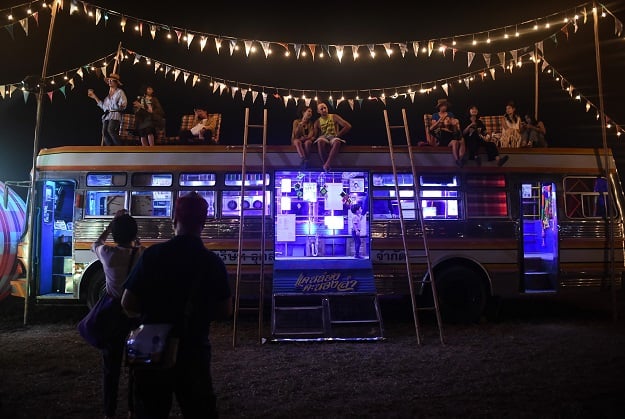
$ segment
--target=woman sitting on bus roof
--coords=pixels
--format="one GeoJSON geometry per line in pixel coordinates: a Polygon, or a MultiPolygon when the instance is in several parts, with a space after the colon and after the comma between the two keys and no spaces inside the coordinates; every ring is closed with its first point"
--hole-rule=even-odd
{"type": "Polygon", "coordinates": [[[468,156],[469,160],[474,160],[478,166],[481,165],[481,160],[478,153],[480,146],[484,148],[487,154],[488,161],[496,160],[498,166],[505,164],[509,157],[507,155],[502,157],[499,154],[499,150],[494,142],[489,141],[488,136],[484,122],[480,118],[478,107],[474,105],[469,108],[469,120],[467,126],[463,129],[463,134],[468,152],[468,156]]]}
{"type": "Polygon", "coordinates": [[[436,145],[441,146],[446,146],[451,147],[454,160],[459,167],[463,167],[464,163],[465,148],[465,144],[460,127],[459,121],[455,117],[453,113],[448,111],[451,105],[445,98],[438,100],[436,107],[439,111],[432,115],[432,121],[429,129],[431,134],[436,140],[436,145]]]}
{"type": "Polygon", "coordinates": [[[208,115],[207,108],[203,106],[198,106],[194,109],[195,119],[195,125],[189,129],[180,131],[179,136],[180,142],[183,144],[192,144],[191,140],[195,137],[198,137],[201,142],[205,144],[217,144],[217,142],[213,140],[213,135],[215,132],[217,125],[217,119],[208,115]]]}
{"type": "Polygon", "coordinates": [[[526,114],[524,120],[521,124],[522,129],[522,135],[521,147],[547,147],[547,143],[545,138],[546,130],[545,126],[542,121],[538,121],[530,115],[526,114]]]}
{"type": "Polygon", "coordinates": [[[517,114],[515,105],[513,101],[507,102],[500,142],[502,147],[520,147],[521,143],[521,132],[522,128],[521,123],[521,117],[517,114]]]}
{"type": "Polygon", "coordinates": [[[292,128],[292,143],[295,147],[301,160],[301,169],[307,169],[314,136],[314,127],[312,119],[313,115],[312,107],[307,106],[301,110],[300,118],[294,120],[292,128]]]}

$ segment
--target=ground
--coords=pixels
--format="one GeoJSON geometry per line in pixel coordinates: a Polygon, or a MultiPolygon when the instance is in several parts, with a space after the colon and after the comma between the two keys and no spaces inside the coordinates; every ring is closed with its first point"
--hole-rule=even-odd
{"type": "MultiPolygon", "coordinates": [[[[382,304],[386,340],[381,342],[260,343],[257,319],[248,313],[237,322],[236,343],[233,347],[233,325],[231,321],[216,323],[212,329],[214,381],[222,418],[619,418],[625,417],[625,326],[623,298],[618,297],[615,307],[608,291],[590,302],[586,299],[554,299],[537,298],[503,301],[498,317],[475,324],[443,325],[444,345],[440,341],[434,317],[421,316],[422,345],[418,345],[410,305],[382,304]]],[[[0,302],[0,419],[51,418],[77,419],[103,417],[100,407],[100,368],[98,351],[87,345],[76,332],[76,324],[87,310],[82,307],[29,307],[28,323],[23,326],[23,300],[11,298],[0,302]]],[[[125,377],[121,385],[119,418],[125,417],[125,377]]],[[[263,323],[263,337],[270,333],[269,321],[263,323]]],[[[171,417],[180,417],[174,405],[171,417]]]]}

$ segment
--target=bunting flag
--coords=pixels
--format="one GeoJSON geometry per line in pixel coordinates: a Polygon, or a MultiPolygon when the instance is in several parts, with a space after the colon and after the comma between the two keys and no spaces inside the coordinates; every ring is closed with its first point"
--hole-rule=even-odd
{"type": "Polygon", "coordinates": [[[48,93],[47,91],[47,95],[49,98],[50,102],[52,102],[53,98],[53,93],[54,93],[53,91],[49,91],[48,93]]]}
{"type": "Polygon", "coordinates": [[[223,94],[223,92],[226,88],[227,87],[226,84],[223,83],[219,83],[220,94],[223,94]]]}
{"type": "Polygon", "coordinates": [[[15,85],[11,85],[9,88],[9,97],[12,97],[13,95],[13,94],[17,88],[15,85]]]}
{"type": "Polygon", "coordinates": [[[358,46],[356,45],[352,45],[351,48],[352,48],[352,52],[353,60],[355,61],[358,56],[358,46]]]}
{"type": "Polygon", "coordinates": [[[254,41],[249,40],[245,40],[244,43],[246,56],[250,57],[249,56],[249,52],[250,53],[252,46],[252,42],[254,41]]]}
{"type": "Polygon", "coordinates": [[[490,71],[491,77],[494,81],[495,79],[495,69],[494,67],[489,69],[490,71]]]}
{"type": "Polygon", "coordinates": [[[465,77],[464,80],[464,82],[468,90],[470,87],[470,79],[469,77],[465,77]]]}
{"type": "Polygon", "coordinates": [[[590,112],[589,111],[591,108],[591,104],[588,100],[586,103],[585,110],[586,108],[586,112],[590,112]]]}
{"type": "Polygon", "coordinates": [[[402,58],[404,58],[407,51],[407,44],[405,43],[400,43],[398,44],[400,52],[402,56],[402,58]]]}
{"type": "Polygon", "coordinates": [[[236,93],[237,95],[238,88],[234,87],[231,89],[231,93],[232,99],[235,99],[236,93]]]}
{"type": "Polygon", "coordinates": [[[415,93],[416,92],[411,91],[410,93],[409,91],[409,96],[411,100],[411,103],[414,103],[415,93]]]}
{"type": "Polygon", "coordinates": [[[256,100],[259,93],[259,92],[252,90],[252,102],[253,104],[256,100]]]}
{"type": "Polygon", "coordinates": [[[269,53],[270,49],[270,43],[267,41],[263,41],[260,43],[266,58],[268,58],[269,53]]]}
{"type": "Polygon", "coordinates": [[[187,44],[187,48],[190,49],[190,46],[193,40],[195,35],[190,33],[188,33],[184,36],[186,36],[187,44]]]}
{"type": "Polygon", "coordinates": [[[82,68],[80,68],[76,71],[76,75],[77,74],[83,79],[84,79],[83,72],[82,68]]]}
{"type": "Polygon", "coordinates": [[[434,42],[432,41],[428,41],[428,57],[430,56],[434,48],[434,42]]]}
{"type": "Polygon", "coordinates": [[[29,33],[28,30],[28,17],[24,18],[19,21],[21,26],[23,29],[27,37],[29,33]]]}
{"type": "Polygon", "coordinates": [[[3,100],[5,97],[5,90],[6,86],[4,85],[0,85],[0,95],[2,98],[3,100]]]}
{"type": "Polygon", "coordinates": [[[165,78],[171,70],[171,66],[167,65],[165,67],[165,78]]]}
{"type": "Polygon", "coordinates": [[[468,63],[467,67],[470,67],[473,60],[475,56],[475,53],[473,52],[468,52],[467,55],[468,59],[468,63]]]}
{"type": "Polygon", "coordinates": [[[491,58],[491,54],[489,53],[484,53],[483,56],[484,60],[486,64],[486,67],[490,67],[491,58]]]}
{"type": "Polygon", "coordinates": [[[120,25],[122,32],[125,32],[125,27],[127,22],[125,17],[123,15],[120,20],[120,25]]]}
{"type": "Polygon", "coordinates": [[[229,48],[230,54],[232,57],[235,48],[236,46],[236,40],[232,39],[230,39],[229,42],[229,48]]]}
{"type": "Polygon", "coordinates": [[[23,94],[24,102],[27,103],[30,93],[28,90],[23,90],[23,94]]]}
{"type": "Polygon", "coordinates": [[[306,107],[310,106],[311,100],[313,99],[306,97],[305,96],[304,101],[306,107]]]}
{"type": "Polygon", "coordinates": [[[587,11],[585,6],[584,6],[582,11],[583,19],[583,23],[586,24],[587,22],[587,11]]]}
{"type": "Polygon", "coordinates": [[[172,72],[174,76],[174,81],[177,81],[177,77],[178,78],[180,74],[180,70],[179,69],[175,69],[173,70],[172,71],[172,72]]]}
{"type": "Polygon", "coordinates": [[[568,25],[564,25],[566,26],[563,26],[561,30],[565,35],[568,41],[569,36],[568,27],[568,25]]]}
{"type": "Polygon", "coordinates": [[[188,79],[190,75],[190,73],[188,72],[183,72],[183,79],[185,84],[186,84],[188,79]]]}
{"type": "Polygon", "coordinates": [[[362,98],[358,98],[358,103],[360,108],[362,109],[362,104],[363,100],[362,98]]]}
{"type": "MultiPolygon", "coordinates": [[[[95,22],[96,26],[98,25],[101,19],[102,15],[102,13],[100,9],[98,8],[96,8],[95,17],[95,22]]],[[[153,38],[154,40],[154,37],[153,38]]]]}
{"type": "Polygon", "coordinates": [[[328,103],[333,109],[334,105],[333,98],[330,96],[328,100],[328,103]]]}
{"type": "Polygon", "coordinates": [[[182,35],[182,31],[180,30],[176,30],[174,31],[176,34],[178,44],[179,42],[180,44],[180,42],[182,35]]]}
{"type": "Polygon", "coordinates": [[[348,104],[353,112],[354,108],[354,99],[350,99],[352,98],[348,99],[348,104]]]}
{"type": "Polygon", "coordinates": [[[208,38],[207,36],[201,36],[200,39],[200,51],[203,51],[206,45],[208,38]]]}
{"type": "Polygon", "coordinates": [[[505,72],[505,52],[501,52],[497,54],[501,65],[505,72]]]}
{"type": "Polygon", "coordinates": [[[262,93],[263,105],[266,105],[267,99],[267,95],[268,97],[267,93],[263,92],[262,93]]]}
{"type": "Polygon", "coordinates": [[[141,37],[143,33],[143,22],[139,22],[138,28],[139,26],[139,33],[141,37]]]}
{"type": "MultiPolygon", "coordinates": [[[[74,79],[72,78],[68,80],[68,84],[69,84],[71,89],[73,90],[74,88],[74,79]]],[[[62,86],[60,89],[63,93],[65,96],[65,86],[62,86]]]]}
{"type": "Polygon", "coordinates": [[[336,103],[337,109],[338,107],[341,103],[342,101],[343,103],[344,99],[342,96],[341,98],[337,99],[337,105],[336,103]]]}
{"type": "Polygon", "coordinates": [[[161,65],[161,63],[157,61],[155,61],[154,64],[154,72],[156,73],[159,69],[161,65]]]}
{"type": "Polygon", "coordinates": [[[390,57],[392,53],[391,44],[389,43],[384,43],[383,45],[385,49],[386,53],[387,51],[387,56],[390,57]]]}
{"type": "Polygon", "coordinates": [[[38,18],[39,12],[34,12],[36,13],[32,13],[34,14],[32,15],[38,27],[38,18]]]}
{"type": "Polygon", "coordinates": [[[386,105],[386,96],[382,95],[379,97],[380,101],[384,104],[385,107],[386,105]]]}
{"type": "Polygon", "coordinates": [[[155,39],[156,31],[156,25],[150,25],[150,33],[153,40],[155,39]]]}
{"type": "Polygon", "coordinates": [[[441,86],[443,90],[444,91],[446,96],[448,96],[448,87],[449,87],[448,83],[443,83],[441,86]]]}
{"type": "Polygon", "coordinates": [[[308,44],[308,46],[311,52],[311,57],[314,62],[315,55],[315,52],[316,44],[308,44]]]}
{"type": "Polygon", "coordinates": [[[339,61],[340,63],[341,61],[343,56],[343,52],[344,46],[342,45],[335,45],[336,53],[337,53],[337,57],[339,61]]]}
{"type": "Polygon", "coordinates": [[[283,103],[285,107],[285,109],[288,105],[289,99],[290,101],[290,96],[285,96],[281,99],[283,99],[283,103]]]}
{"type": "Polygon", "coordinates": [[[219,88],[219,84],[215,82],[214,84],[213,82],[213,95],[219,88]]]}
{"type": "Polygon", "coordinates": [[[416,58],[418,56],[419,48],[419,42],[417,41],[413,41],[413,51],[416,58]]]}
{"type": "Polygon", "coordinates": [[[513,62],[516,63],[517,61],[518,54],[518,50],[513,50],[511,51],[510,52],[510,53],[513,59],[513,62]]]}
{"type": "Polygon", "coordinates": [[[218,55],[219,54],[222,44],[222,39],[220,38],[215,38],[215,44],[218,55]]]}
{"type": "Polygon", "coordinates": [[[243,101],[244,101],[247,95],[248,91],[248,89],[242,88],[240,89],[241,93],[241,96],[243,101]]]}
{"type": "Polygon", "coordinates": [[[294,48],[297,60],[298,59],[299,59],[302,46],[302,44],[296,44],[298,43],[294,44],[294,48]]]}
{"type": "Polygon", "coordinates": [[[330,57],[330,53],[329,46],[330,45],[325,44],[321,45],[322,49],[328,57],[330,57]]]}
{"type": "Polygon", "coordinates": [[[621,36],[623,29],[623,24],[619,19],[615,19],[615,35],[619,37],[621,36]]]}
{"type": "Polygon", "coordinates": [[[373,44],[368,44],[367,46],[371,57],[375,57],[375,45],[373,44]]]}
{"type": "Polygon", "coordinates": [[[455,61],[455,57],[457,52],[457,50],[458,49],[454,48],[452,50],[452,61],[455,61]]]}

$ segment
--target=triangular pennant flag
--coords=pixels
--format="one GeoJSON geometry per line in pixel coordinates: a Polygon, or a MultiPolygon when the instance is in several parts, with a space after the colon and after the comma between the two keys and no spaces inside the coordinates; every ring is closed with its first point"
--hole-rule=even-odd
{"type": "Polygon", "coordinates": [[[140,36],[142,36],[143,30],[143,22],[139,22],[139,24],[138,24],[140,36]]]}
{"type": "Polygon", "coordinates": [[[87,3],[85,3],[87,2],[83,3],[83,9],[86,16],[87,14],[88,16],[89,12],[87,8],[87,3]]]}
{"type": "Polygon", "coordinates": [[[5,85],[0,85],[0,96],[3,100],[5,97],[5,85]]]}
{"type": "Polygon", "coordinates": [[[352,111],[354,110],[354,99],[350,99],[352,98],[348,99],[348,103],[352,111]]]}
{"type": "Polygon", "coordinates": [[[186,84],[190,75],[190,73],[185,71],[184,73],[183,71],[183,79],[185,84],[186,84]]]}
{"type": "Polygon", "coordinates": [[[311,53],[311,57],[314,62],[315,55],[316,45],[317,44],[308,44],[308,48],[310,49],[311,53]]]}
{"type": "Polygon", "coordinates": [[[501,65],[504,70],[505,70],[505,52],[501,52],[497,54],[501,65]]]}
{"type": "Polygon", "coordinates": [[[102,66],[101,68],[100,66],[100,70],[105,76],[106,78],[106,66],[102,66]]]}
{"type": "Polygon", "coordinates": [[[28,36],[28,17],[24,18],[19,21],[21,26],[23,29],[26,35],[28,36]]]}
{"type": "Polygon", "coordinates": [[[379,98],[379,99],[386,107],[386,97],[385,95],[381,95],[379,98]]]}
{"type": "Polygon", "coordinates": [[[419,43],[418,41],[413,41],[412,45],[413,47],[413,51],[416,58],[418,56],[419,48],[420,48],[419,43]]]}
{"type": "Polygon", "coordinates": [[[9,97],[12,97],[14,92],[17,88],[15,85],[10,85],[9,88],[9,97]]]}
{"type": "Polygon", "coordinates": [[[153,40],[155,39],[156,31],[156,25],[151,24],[150,27],[150,33],[153,40]]]}
{"type": "Polygon", "coordinates": [[[584,6],[582,11],[583,17],[583,23],[586,24],[587,22],[587,11],[585,6],[584,6]]]}
{"type": "Polygon", "coordinates": [[[232,99],[235,99],[236,94],[238,90],[236,87],[234,87],[231,89],[231,93],[232,99]]]}
{"type": "Polygon", "coordinates": [[[288,105],[288,101],[290,100],[290,96],[288,94],[287,96],[283,96],[283,102],[285,107],[289,106],[288,105]]]}
{"type": "Polygon", "coordinates": [[[537,42],[535,46],[537,50],[538,51],[542,54],[544,54],[543,40],[542,42],[542,40],[538,42],[537,42]]]}
{"type": "Polygon", "coordinates": [[[27,90],[23,90],[24,100],[25,103],[27,103],[29,96],[30,92],[27,90]]]}
{"type": "Polygon", "coordinates": [[[305,97],[304,100],[305,105],[306,107],[310,106],[310,105],[312,98],[305,97]]]}
{"type": "Polygon", "coordinates": [[[267,41],[260,41],[260,43],[266,58],[268,58],[268,56],[270,49],[270,43],[267,41]]]}
{"type": "Polygon", "coordinates": [[[254,90],[251,91],[252,97],[252,102],[253,104],[256,100],[258,96],[259,92],[258,92],[254,90]]]}
{"type": "Polygon", "coordinates": [[[220,94],[223,94],[223,92],[227,87],[225,83],[219,83],[220,94]]]}
{"type": "Polygon", "coordinates": [[[568,31],[568,25],[564,25],[566,26],[563,26],[561,30],[565,35],[568,41],[569,32],[568,31]]]}
{"type": "Polygon", "coordinates": [[[214,93],[218,90],[219,86],[219,83],[215,82],[214,84],[213,82],[213,93],[214,93]]]}
{"type": "Polygon", "coordinates": [[[558,45],[558,42],[556,34],[554,34],[550,37],[556,46],[558,45]]]}
{"type": "Polygon", "coordinates": [[[448,96],[448,87],[449,87],[448,83],[443,83],[441,86],[444,91],[446,96],[448,96]]]}
{"type": "Polygon", "coordinates": [[[514,63],[518,62],[517,61],[518,54],[518,50],[513,50],[511,51],[510,52],[510,53],[513,59],[514,63]]]}
{"type": "Polygon", "coordinates": [[[455,61],[455,56],[457,52],[457,50],[458,49],[454,48],[452,50],[452,61],[455,61]]]}
{"type": "Polygon", "coordinates": [[[416,92],[413,91],[409,92],[409,96],[411,100],[411,103],[414,103],[415,93],[416,92]]]}
{"type": "Polygon", "coordinates": [[[36,13],[32,13],[34,14],[32,15],[37,25],[38,25],[38,16],[39,12],[34,12],[36,13]]]}
{"type": "Polygon", "coordinates": [[[470,87],[470,79],[471,78],[468,77],[464,78],[464,82],[468,90],[470,87]]]}
{"type": "Polygon", "coordinates": [[[285,50],[286,51],[288,52],[289,50],[289,45],[287,43],[279,42],[277,44],[282,46],[285,50]]]}
{"type": "Polygon", "coordinates": [[[13,24],[8,24],[10,25],[6,25],[5,27],[9,33],[12,39],[14,40],[13,24]]]}
{"type": "Polygon", "coordinates": [[[80,68],[76,71],[76,75],[77,74],[82,78],[84,79],[83,72],[82,68],[80,68]]]}
{"type": "Polygon", "coordinates": [[[140,60],[141,56],[139,54],[135,54],[134,61],[133,60],[133,65],[137,64],[140,60]]]}
{"type": "Polygon", "coordinates": [[[179,69],[175,69],[172,71],[174,75],[174,81],[176,81],[179,76],[180,72],[180,70],[179,69]]]}
{"type": "Polygon", "coordinates": [[[362,105],[363,99],[361,98],[356,99],[358,100],[359,107],[362,109],[362,105]]]}
{"type": "Polygon", "coordinates": [[[208,38],[208,37],[203,35],[203,36],[200,37],[200,43],[201,51],[203,51],[206,45],[208,38]]]}
{"type": "Polygon", "coordinates": [[[330,56],[330,54],[329,45],[325,44],[323,44],[322,46],[321,44],[322,52],[323,50],[328,57],[330,56]]]}
{"type": "Polygon", "coordinates": [[[215,38],[215,43],[216,49],[218,53],[219,54],[222,44],[222,39],[220,38],[215,38]]]}
{"type": "Polygon", "coordinates": [[[236,42],[238,42],[234,39],[230,39],[229,41],[230,55],[232,56],[234,50],[236,46],[236,42]]]}
{"type": "Polygon", "coordinates": [[[615,18],[615,35],[619,37],[621,36],[623,29],[623,23],[617,18],[615,18]]]}
{"type": "Polygon", "coordinates": [[[294,44],[294,48],[297,60],[298,59],[299,59],[302,46],[302,44],[296,44],[298,43],[294,44]]]}
{"type": "Polygon", "coordinates": [[[344,46],[342,45],[335,45],[336,53],[337,53],[337,57],[339,61],[340,62],[341,62],[343,54],[344,46]]]}
{"type": "Polygon", "coordinates": [[[353,45],[351,46],[352,50],[352,54],[354,61],[355,61],[358,56],[358,52],[359,46],[357,45],[353,45]]]}
{"type": "Polygon", "coordinates": [[[122,16],[120,20],[120,24],[122,32],[125,32],[125,28],[127,21],[126,17],[124,16],[122,16]]]}
{"type": "Polygon", "coordinates": [[[495,68],[491,68],[489,69],[492,79],[495,80],[495,68]]]}
{"type": "Polygon", "coordinates": [[[95,24],[98,25],[100,20],[101,20],[102,14],[101,9],[97,8],[95,10],[95,24]]]}
{"type": "Polygon", "coordinates": [[[375,57],[375,44],[368,44],[367,47],[369,50],[369,51],[371,57],[375,57]]]}
{"type": "Polygon", "coordinates": [[[443,56],[447,55],[446,54],[447,46],[445,45],[441,45],[440,49],[439,49],[442,53],[443,56]]]}
{"type": "Polygon", "coordinates": [[[490,67],[491,55],[490,53],[483,53],[483,57],[486,64],[486,67],[490,67]]]}
{"type": "Polygon", "coordinates": [[[245,100],[246,97],[248,92],[248,89],[243,88],[239,89],[241,90],[241,94],[242,100],[245,100]]]}
{"type": "Polygon", "coordinates": [[[195,34],[188,34],[187,32],[186,36],[187,46],[189,50],[190,48],[190,46],[194,38],[195,34]]]}
{"type": "Polygon", "coordinates": [[[336,105],[338,109],[338,106],[345,100],[342,96],[341,98],[337,99],[337,103],[336,105]]]}
{"type": "Polygon", "coordinates": [[[178,30],[174,30],[177,36],[177,41],[179,44],[181,39],[182,33],[182,31],[178,30]]]}
{"type": "Polygon", "coordinates": [[[328,104],[331,105],[329,106],[333,108],[334,106],[334,102],[331,96],[330,98],[329,96],[328,100],[328,104]]]}
{"type": "Polygon", "coordinates": [[[387,56],[390,57],[392,53],[391,44],[389,43],[383,43],[384,48],[387,53],[387,56]]]}
{"type": "Polygon", "coordinates": [[[268,93],[262,92],[262,95],[263,105],[266,105],[268,95],[266,94],[268,93]]]}
{"type": "Polygon", "coordinates": [[[548,63],[543,58],[541,70],[543,73],[548,66],[548,63]]]}
{"type": "Polygon", "coordinates": [[[578,27],[577,20],[574,20],[573,23],[574,29],[574,33],[576,33],[578,29],[578,27]]]}
{"type": "Polygon", "coordinates": [[[171,66],[167,65],[165,67],[165,78],[171,70],[171,66]]]}
{"type": "Polygon", "coordinates": [[[200,78],[200,76],[196,74],[193,77],[192,85],[193,87],[199,82],[200,78]]]}
{"type": "Polygon", "coordinates": [[[400,43],[398,44],[400,52],[402,56],[402,58],[404,58],[407,51],[407,44],[405,43],[400,43]]]}
{"type": "Polygon", "coordinates": [[[572,98],[574,89],[573,85],[569,85],[568,91],[570,96],[571,96],[572,98]]]}
{"type": "Polygon", "coordinates": [[[475,56],[475,52],[469,52],[471,51],[467,52],[468,64],[467,68],[468,67],[470,67],[473,60],[475,56]]]}
{"type": "Polygon", "coordinates": [[[591,108],[591,104],[588,100],[586,103],[585,110],[586,108],[586,112],[588,112],[591,108]]]}
{"type": "Polygon", "coordinates": [[[434,48],[434,42],[432,41],[428,41],[428,56],[430,56],[434,48]]]}
{"type": "Polygon", "coordinates": [[[49,91],[48,93],[47,91],[47,94],[49,98],[50,102],[52,102],[53,96],[54,91],[53,93],[53,91],[49,91]]]}
{"type": "Polygon", "coordinates": [[[244,43],[246,56],[250,56],[249,55],[252,45],[253,41],[249,40],[245,40],[244,43]]]}
{"type": "Polygon", "coordinates": [[[155,61],[154,64],[154,69],[155,73],[157,72],[161,65],[161,63],[157,61],[155,61]]]}
{"type": "MultiPolygon", "coordinates": [[[[68,80],[68,84],[69,84],[71,89],[73,90],[74,88],[74,79],[72,78],[68,80]]],[[[65,89],[65,86],[63,86],[59,89],[64,93],[65,89]]]]}

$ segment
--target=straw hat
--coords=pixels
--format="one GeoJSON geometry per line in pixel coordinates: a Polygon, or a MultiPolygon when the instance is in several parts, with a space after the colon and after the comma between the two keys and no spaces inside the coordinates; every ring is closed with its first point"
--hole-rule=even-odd
{"type": "Polygon", "coordinates": [[[120,86],[123,85],[123,84],[120,79],[120,75],[115,73],[111,73],[109,76],[104,78],[104,81],[107,82],[110,80],[115,80],[120,86]]]}

